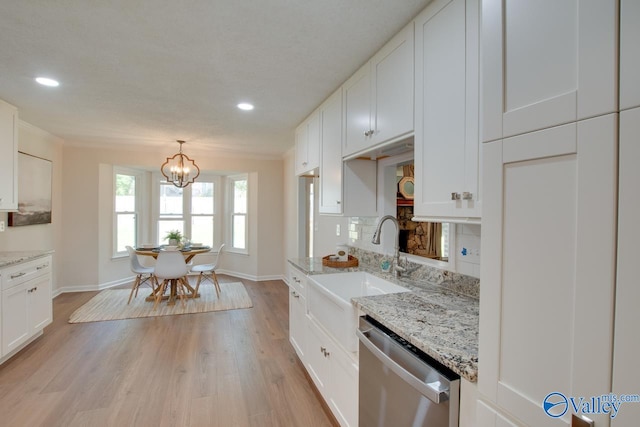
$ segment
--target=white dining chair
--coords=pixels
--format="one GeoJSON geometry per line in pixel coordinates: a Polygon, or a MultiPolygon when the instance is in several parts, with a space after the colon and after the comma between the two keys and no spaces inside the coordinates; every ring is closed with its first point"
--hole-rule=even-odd
{"type": "Polygon", "coordinates": [[[153,291],[155,291],[154,280],[154,267],[145,267],[141,265],[134,249],[130,246],[126,246],[127,251],[130,259],[130,265],[132,272],[136,274],[136,277],[132,287],[128,302],[128,305],[134,295],[137,297],[139,287],[146,282],[150,285],[153,291]]]}
{"type": "Polygon", "coordinates": [[[166,289],[168,283],[172,280],[176,282],[176,292],[180,297],[182,305],[185,305],[184,298],[186,294],[187,277],[188,271],[183,254],[179,251],[160,251],[157,258],[154,275],[158,281],[162,281],[157,292],[153,310],[155,310],[162,298],[166,289]]]}
{"type": "Polygon", "coordinates": [[[220,258],[224,248],[226,244],[222,244],[219,248],[216,255],[214,262],[211,264],[206,264],[196,265],[191,268],[191,272],[199,273],[194,293],[196,296],[202,280],[210,280],[215,286],[216,292],[219,299],[220,295],[220,288],[215,270],[216,270],[219,264],[220,258]]]}

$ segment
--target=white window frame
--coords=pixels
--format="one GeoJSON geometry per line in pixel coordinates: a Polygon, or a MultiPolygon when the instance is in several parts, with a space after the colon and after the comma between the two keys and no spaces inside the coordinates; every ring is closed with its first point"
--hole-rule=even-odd
{"type": "MultiPolygon", "coordinates": [[[[213,243],[214,247],[220,246],[221,240],[221,217],[220,212],[223,199],[220,176],[201,173],[196,182],[210,182],[214,184],[214,211],[212,215],[214,223],[214,230],[213,243]]],[[[153,185],[151,202],[152,206],[152,229],[151,236],[154,243],[163,244],[162,236],[159,235],[160,207],[160,186],[163,184],[167,185],[166,180],[160,173],[153,173],[153,185]]],[[[184,236],[191,238],[192,227],[191,218],[192,220],[191,205],[192,201],[191,184],[183,189],[183,210],[181,219],[176,219],[176,221],[182,220],[184,224],[184,236]]],[[[205,216],[197,214],[196,216],[205,216]]]]}
{"type": "Polygon", "coordinates": [[[227,176],[226,195],[226,201],[225,205],[227,225],[225,234],[228,245],[228,252],[249,255],[249,246],[250,226],[249,222],[250,202],[251,187],[248,173],[242,173],[244,174],[231,175],[227,176]],[[236,181],[247,181],[247,212],[243,214],[241,213],[235,213],[234,200],[234,193],[235,187],[234,185],[236,181]],[[245,217],[245,248],[238,248],[233,246],[233,224],[234,217],[240,215],[245,217]]]}
{"type": "Polygon", "coordinates": [[[112,179],[113,188],[112,195],[112,210],[113,216],[112,239],[112,258],[128,257],[127,250],[121,251],[117,251],[118,219],[118,214],[134,214],[135,218],[135,238],[134,247],[139,244],[142,234],[140,220],[142,213],[141,187],[143,186],[143,182],[144,172],[140,170],[118,166],[114,166],[113,170],[112,179]],[[116,211],[116,204],[115,202],[117,185],[116,180],[116,175],[126,175],[135,177],[135,207],[133,212],[126,211],[120,212],[116,211]]]}

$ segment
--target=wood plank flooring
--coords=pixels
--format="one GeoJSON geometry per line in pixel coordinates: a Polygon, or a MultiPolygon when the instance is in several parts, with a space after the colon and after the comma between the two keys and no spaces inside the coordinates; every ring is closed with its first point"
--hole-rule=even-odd
{"type": "MultiPolygon", "coordinates": [[[[70,314],[97,293],[91,292],[63,294],[54,299],[54,323],[45,329],[44,335],[0,367],[0,426],[85,426],[90,427],[113,426],[332,426],[336,423],[325,412],[288,340],[288,294],[286,285],[281,281],[255,282],[242,280],[255,305],[251,309],[78,324],[67,324],[70,314]]],[[[231,282],[241,279],[220,275],[220,281],[231,282]]]]}

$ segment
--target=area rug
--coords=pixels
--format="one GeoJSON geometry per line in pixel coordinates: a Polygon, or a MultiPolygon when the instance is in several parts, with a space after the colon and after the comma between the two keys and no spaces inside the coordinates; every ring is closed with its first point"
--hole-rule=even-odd
{"type": "Polygon", "coordinates": [[[137,297],[132,299],[131,304],[126,304],[130,293],[130,289],[103,290],[73,313],[69,319],[68,323],[78,323],[160,316],[198,313],[248,308],[254,305],[243,284],[238,282],[220,283],[221,293],[219,300],[216,294],[214,286],[209,284],[201,285],[199,289],[200,298],[185,300],[185,308],[179,300],[174,305],[169,307],[165,301],[161,302],[155,310],[153,310],[153,303],[145,300],[151,289],[146,287],[140,289],[137,297]]]}

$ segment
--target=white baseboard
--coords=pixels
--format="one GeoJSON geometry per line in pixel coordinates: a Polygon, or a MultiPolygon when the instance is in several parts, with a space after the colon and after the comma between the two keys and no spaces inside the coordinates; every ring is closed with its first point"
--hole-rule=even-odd
{"type": "MultiPolygon", "coordinates": [[[[133,282],[135,276],[125,278],[97,285],[83,285],[62,287],[52,291],[52,299],[64,293],[98,291],[133,282]]],[[[255,276],[228,270],[220,269],[216,272],[243,279],[259,282],[277,280],[282,280],[287,284],[286,275],[275,275],[255,276]]]]}

